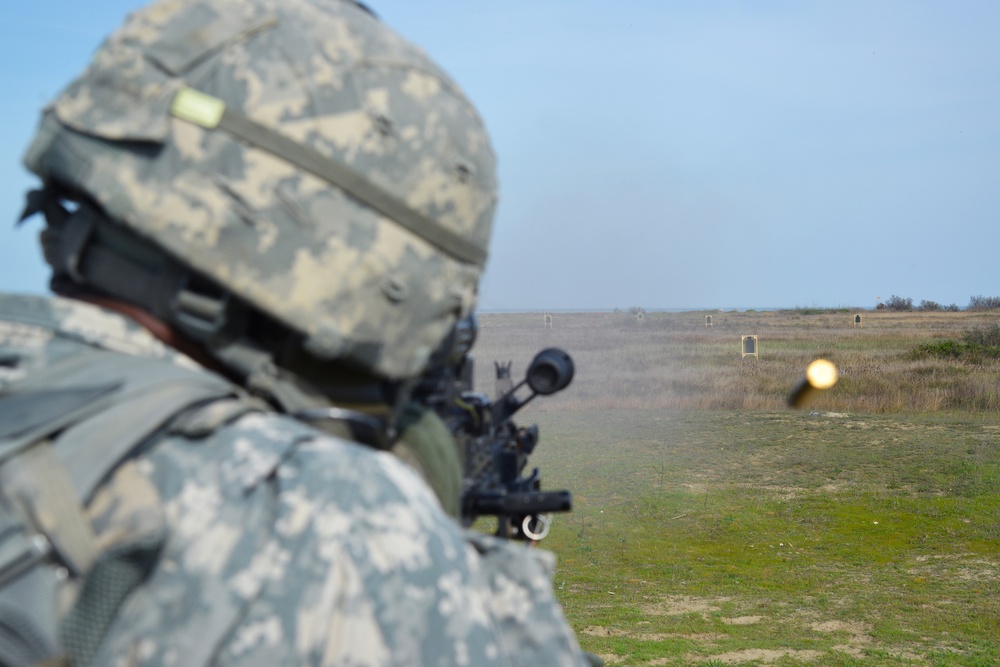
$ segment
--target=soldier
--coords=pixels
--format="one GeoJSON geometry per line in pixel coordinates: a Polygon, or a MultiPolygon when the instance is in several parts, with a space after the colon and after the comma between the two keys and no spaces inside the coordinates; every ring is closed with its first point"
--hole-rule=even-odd
{"type": "Polygon", "coordinates": [[[585,661],[552,595],[550,554],[462,531],[414,471],[386,452],[412,408],[408,393],[435,350],[473,306],[486,252],[495,199],[494,157],[480,119],[454,83],[419,50],[390,31],[360,4],[344,0],[164,0],[134,14],[100,47],[88,69],[47,108],[24,162],[42,180],[24,215],[44,214],[43,248],[57,298],[0,296],[0,664],[141,665],[580,665],[585,661]]]}

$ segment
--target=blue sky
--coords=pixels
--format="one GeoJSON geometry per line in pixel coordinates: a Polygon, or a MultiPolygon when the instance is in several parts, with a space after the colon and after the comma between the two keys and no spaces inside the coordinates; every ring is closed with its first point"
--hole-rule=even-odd
{"type": "MultiPolygon", "coordinates": [[[[425,48],[459,82],[482,112],[500,159],[501,200],[480,304],[484,309],[711,308],[871,306],[892,294],[966,306],[971,295],[1000,295],[995,264],[1000,230],[1000,2],[967,0],[795,1],[503,2],[372,0],[371,5],[386,23],[425,48]]],[[[83,67],[101,38],[142,2],[103,0],[99,3],[37,0],[0,5],[0,22],[8,28],[0,48],[0,229],[0,289],[44,293],[46,273],[35,244],[38,222],[12,230],[25,191],[33,181],[19,164],[41,108],[83,67]]]]}

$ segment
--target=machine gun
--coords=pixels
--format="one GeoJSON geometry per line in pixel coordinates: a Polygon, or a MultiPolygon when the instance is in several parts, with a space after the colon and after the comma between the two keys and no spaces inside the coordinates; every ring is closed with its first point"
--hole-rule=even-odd
{"type": "Polygon", "coordinates": [[[525,474],[529,457],[537,446],[539,434],[537,424],[523,429],[512,421],[513,415],[537,396],[551,395],[565,388],[573,380],[574,368],[572,358],[561,349],[547,348],[538,353],[531,363],[523,380],[493,403],[484,395],[473,391],[474,360],[469,354],[477,332],[477,324],[474,316],[459,323],[434,371],[416,388],[415,397],[434,409],[443,420],[458,443],[464,460],[464,478],[460,508],[463,523],[468,526],[481,516],[497,516],[497,535],[505,538],[537,541],[545,537],[550,527],[551,513],[571,511],[573,498],[568,490],[542,491],[538,467],[525,474]],[[524,399],[517,396],[528,391],[524,399]]]}

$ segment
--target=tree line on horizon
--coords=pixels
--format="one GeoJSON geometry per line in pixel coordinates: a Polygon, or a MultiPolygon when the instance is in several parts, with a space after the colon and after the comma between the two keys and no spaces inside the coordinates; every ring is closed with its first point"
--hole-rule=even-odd
{"type": "MultiPolygon", "coordinates": [[[[920,311],[930,312],[939,311],[957,312],[961,309],[954,303],[946,306],[931,300],[923,300],[915,306],[912,298],[907,298],[896,295],[892,295],[889,299],[878,303],[875,308],[901,312],[920,311]]],[[[993,296],[989,297],[980,295],[971,296],[966,310],[975,311],[1000,310],[1000,296],[993,296]]]]}

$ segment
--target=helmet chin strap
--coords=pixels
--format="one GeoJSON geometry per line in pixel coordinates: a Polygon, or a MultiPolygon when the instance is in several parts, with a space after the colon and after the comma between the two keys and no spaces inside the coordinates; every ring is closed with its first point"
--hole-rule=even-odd
{"type": "Polygon", "coordinates": [[[20,222],[37,213],[44,214],[47,225],[42,234],[46,261],[53,267],[52,289],[57,293],[107,306],[134,319],[163,341],[212,369],[237,379],[248,389],[288,413],[330,405],[330,399],[320,391],[279,368],[273,352],[264,349],[252,342],[246,330],[246,307],[220,289],[193,289],[194,277],[191,271],[155,247],[111,222],[91,203],[78,200],[55,185],[47,185],[44,189],[31,191],[20,222]]]}
{"type": "Polygon", "coordinates": [[[222,289],[194,289],[195,278],[190,270],[135,235],[108,221],[101,211],[88,202],[77,201],[54,185],[30,192],[22,220],[41,212],[48,223],[42,237],[46,260],[53,268],[52,289],[57,293],[86,300],[128,315],[164,342],[212,370],[236,380],[251,393],[269,402],[284,413],[301,416],[307,422],[343,421],[349,413],[358,427],[331,431],[384,449],[393,432],[392,426],[407,404],[412,388],[408,385],[388,386],[375,384],[320,387],[279,366],[273,352],[254,342],[246,327],[248,308],[222,289]],[[367,406],[364,412],[341,409],[326,413],[334,403],[367,406]],[[381,412],[381,417],[373,417],[367,413],[381,412]],[[67,208],[66,201],[76,204],[67,208]]]}

